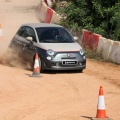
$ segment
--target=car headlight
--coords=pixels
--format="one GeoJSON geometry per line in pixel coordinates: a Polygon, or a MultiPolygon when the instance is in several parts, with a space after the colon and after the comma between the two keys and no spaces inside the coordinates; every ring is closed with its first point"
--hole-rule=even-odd
{"type": "Polygon", "coordinates": [[[55,52],[53,50],[49,49],[47,50],[47,54],[51,56],[55,54],[55,52]]]}
{"type": "Polygon", "coordinates": [[[79,53],[81,54],[79,55],[83,55],[84,53],[83,49],[80,49],[79,53]]]}

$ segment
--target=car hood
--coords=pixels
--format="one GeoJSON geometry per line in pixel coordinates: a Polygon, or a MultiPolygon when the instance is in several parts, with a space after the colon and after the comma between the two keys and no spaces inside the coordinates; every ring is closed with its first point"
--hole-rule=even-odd
{"type": "Polygon", "coordinates": [[[58,43],[60,44],[56,43],[39,43],[38,47],[39,47],[46,50],[51,49],[54,51],[78,51],[82,48],[81,47],[78,43],[58,43]]]}

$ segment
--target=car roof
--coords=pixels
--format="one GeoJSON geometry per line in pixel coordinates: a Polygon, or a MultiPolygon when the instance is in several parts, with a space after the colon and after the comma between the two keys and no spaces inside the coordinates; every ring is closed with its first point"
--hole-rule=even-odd
{"type": "Polygon", "coordinates": [[[34,28],[43,27],[64,27],[56,24],[44,23],[25,23],[27,24],[22,24],[22,26],[29,26],[34,28]]]}

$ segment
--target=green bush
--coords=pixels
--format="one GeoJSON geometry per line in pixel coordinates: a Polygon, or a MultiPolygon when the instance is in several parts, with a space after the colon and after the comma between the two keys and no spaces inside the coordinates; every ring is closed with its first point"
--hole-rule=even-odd
{"type": "Polygon", "coordinates": [[[76,26],[76,30],[80,28],[81,29],[86,29],[92,32],[94,32],[98,34],[100,34],[104,37],[115,40],[119,40],[120,42],[120,1],[118,0],[104,0],[106,1],[100,0],[65,0],[68,1],[68,5],[66,7],[57,9],[59,13],[63,15],[63,19],[61,20],[61,24],[68,28],[73,28],[71,27],[76,26]]]}

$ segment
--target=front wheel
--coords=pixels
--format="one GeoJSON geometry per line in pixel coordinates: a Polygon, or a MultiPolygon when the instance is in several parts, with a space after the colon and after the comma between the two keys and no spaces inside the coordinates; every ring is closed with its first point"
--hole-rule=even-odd
{"type": "Polygon", "coordinates": [[[83,69],[78,72],[83,73],[83,69]]]}
{"type": "Polygon", "coordinates": [[[83,73],[83,69],[82,70],[78,70],[75,72],[82,73],[83,73]]]}
{"type": "Polygon", "coordinates": [[[39,56],[38,61],[39,61],[40,73],[43,73],[44,71],[43,67],[42,66],[42,62],[39,56]]]}

